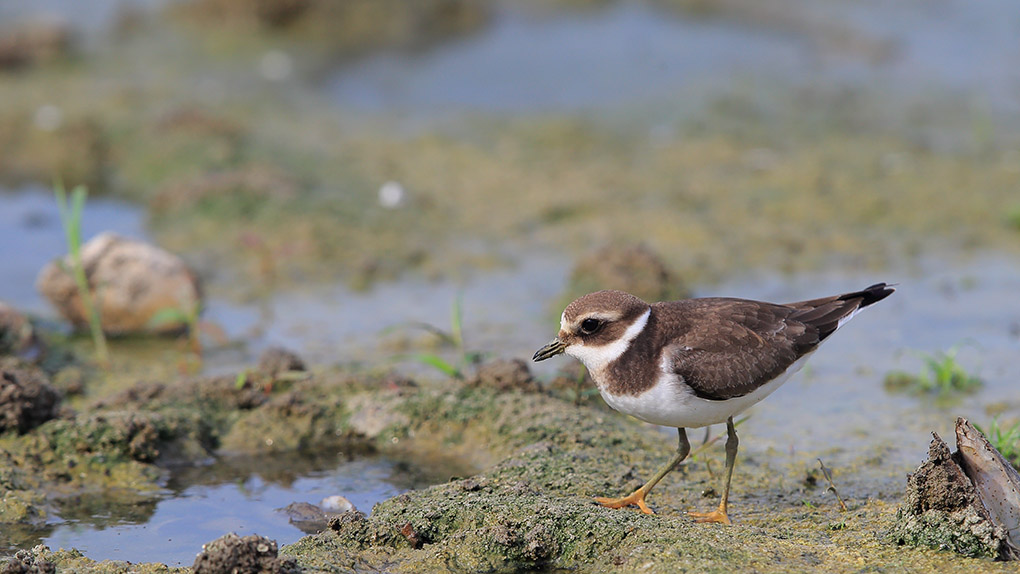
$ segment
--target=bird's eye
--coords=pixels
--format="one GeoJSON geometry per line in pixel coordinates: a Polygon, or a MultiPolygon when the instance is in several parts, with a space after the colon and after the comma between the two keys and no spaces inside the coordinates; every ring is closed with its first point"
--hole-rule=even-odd
{"type": "Polygon", "coordinates": [[[588,318],[583,321],[580,326],[580,330],[582,334],[588,335],[592,334],[596,331],[602,326],[603,322],[600,320],[592,318],[588,318]]]}

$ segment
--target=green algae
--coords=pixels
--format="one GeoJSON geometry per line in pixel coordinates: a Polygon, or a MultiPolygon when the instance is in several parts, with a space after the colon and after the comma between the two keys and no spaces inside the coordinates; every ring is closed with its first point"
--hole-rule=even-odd
{"type": "MultiPolygon", "coordinates": [[[[692,523],[684,511],[712,506],[722,478],[703,461],[722,458],[716,447],[671,474],[649,497],[657,516],[594,505],[592,496],[624,493],[640,484],[675,447],[673,438],[602,407],[581,406],[538,392],[501,392],[483,385],[469,386],[454,380],[401,386],[385,384],[385,379],[330,370],[267,397],[263,390],[236,388],[231,377],[182,380],[173,385],[142,384],[96,404],[94,411],[78,415],[80,430],[66,420],[54,420],[23,436],[6,435],[0,441],[0,449],[29,471],[2,474],[4,488],[17,497],[47,487],[33,476],[46,476],[55,492],[118,491],[139,505],[158,484],[159,468],[151,462],[175,442],[197,440],[204,445],[192,457],[225,446],[233,433],[254,436],[242,450],[267,452],[345,444],[394,453],[445,453],[482,472],[383,501],[368,516],[350,512],[333,521],[328,530],[281,549],[308,572],[349,572],[371,569],[399,572],[526,571],[552,569],[670,572],[685,569],[710,572],[754,569],[763,573],[816,568],[834,572],[855,572],[867,567],[883,571],[997,572],[1005,568],[997,563],[897,545],[886,535],[898,520],[895,499],[876,490],[875,478],[890,472],[865,461],[837,470],[837,482],[851,509],[843,514],[831,493],[798,478],[816,461],[806,452],[804,467],[771,464],[769,454],[755,451],[752,425],[741,429],[745,441],[734,479],[730,528],[692,523]],[[208,416],[181,416],[185,406],[203,412],[208,416]]],[[[120,572],[118,562],[95,563],[68,552],[45,554],[63,571],[120,572]]]]}
{"type": "Polygon", "coordinates": [[[672,449],[671,441],[619,416],[534,394],[428,389],[402,399],[404,412],[429,412],[428,418],[411,419],[408,426],[380,433],[380,439],[397,432],[419,443],[475,441],[511,455],[480,474],[396,497],[375,506],[370,517],[351,512],[331,522],[328,530],[282,549],[308,571],[345,572],[376,569],[399,572],[528,571],[539,569],[604,570],[668,572],[686,568],[711,572],[753,569],[766,572],[814,568],[837,572],[857,571],[869,564],[881,571],[928,571],[931,567],[953,571],[1002,571],[999,564],[897,546],[884,540],[896,517],[894,503],[866,496],[852,501],[850,513],[841,514],[830,495],[801,493],[798,486],[784,486],[774,469],[748,459],[739,464],[734,488],[737,525],[731,528],[695,524],[681,511],[715,503],[701,500],[700,490],[717,481],[702,465],[685,465],[655,490],[650,501],[662,514],[654,516],[602,508],[592,503],[592,495],[626,491],[638,484],[672,449]],[[438,438],[425,431],[448,426],[454,428],[438,438]],[[802,500],[806,495],[812,506],[782,500],[802,500]],[[490,404],[486,412],[479,412],[480,404],[490,404]]]}
{"type": "Polygon", "coordinates": [[[162,564],[137,564],[120,561],[110,561],[96,562],[84,556],[80,551],[72,549],[68,550],[63,549],[52,551],[44,546],[40,545],[30,550],[19,551],[8,563],[8,568],[15,564],[13,572],[21,573],[66,572],[80,574],[157,574],[190,572],[190,568],[171,568],[162,564]]]}

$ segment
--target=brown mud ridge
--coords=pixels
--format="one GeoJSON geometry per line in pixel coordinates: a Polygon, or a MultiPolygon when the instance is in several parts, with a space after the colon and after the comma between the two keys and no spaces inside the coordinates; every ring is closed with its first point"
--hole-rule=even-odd
{"type": "MultiPolygon", "coordinates": [[[[680,468],[658,488],[651,502],[658,515],[602,508],[592,502],[592,496],[626,492],[639,485],[673,448],[672,437],[606,409],[599,401],[581,405],[541,390],[517,361],[483,367],[471,383],[449,380],[429,382],[336,370],[312,372],[305,377],[276,377],[286,360],[271,360],[238,383],[238,377],[192,378],[169,383],[141,382],[71,413],[67,408],[32,429],[1,434],[0,516],[6,528],[44,521],[53,497],[61,493],[115,491],[129,504],[142,504],[156,496],[161,464],[229,453],[270,455],[357,448],[418,456],[423,462],[441,456],[462,461],[463,477],[383,501],[367,515],[354,510],[331,519],[326,529],[281,549],[265,538],[226,536],[207,544],[194,570],[293,572],[508,572],[568,569],[580,572],[799,571],[856,572],[868,568],[900,572],[1005,572],[1006,563],[898,544],[888,535],[896,527],[899,493],[883,494],[872,478],[883,471],[872,455],[832,470],[849,511],[842,513],[833,494],[803,476],[816,462],[807,452],[795,463],[777,463],[774,454],[755,450],[751,441],[735,472],[732,527],[694,524],[685,511],[709,507],[720,484],[721,448],[715,448],[680,468]]],[[[167,572],[167,566],[91,560],[74,550],[51,551],[40,546],[9,559],[5,572],[167,572]]]]}
{"type": "Polygon", "coordinates": [[[951,453],[942,439],[934,432],[927,459],[908,479],[906,496],[899,512],[892,538],[900,543],[952,550],[968,556],[981,556],[1007,560],[1020,560],[1017,523],[1020,510],[1020,479],[1016,471],[968,421],[959,417],[956,427],[958,451],[951,453]]]}

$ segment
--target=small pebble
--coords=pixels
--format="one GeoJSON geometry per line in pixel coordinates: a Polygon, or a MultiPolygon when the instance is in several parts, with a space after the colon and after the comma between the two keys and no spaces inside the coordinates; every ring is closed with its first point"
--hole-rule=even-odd
{"type": "Polygon", "coordinates": [[[393,181],[388,181],[380,187],[378,194],[378,199],[381,206],[388,209],[400,207],[406,201],[406,192],[404,188],[399,182],[393,181]]]}
{"type": "Polygon", "coordinates": [[[343,513],[355,509],[355,506],[345,497],[338,495],[333,495],[325,498],[319,503],[320,508],[329,513],[343,513]]]}

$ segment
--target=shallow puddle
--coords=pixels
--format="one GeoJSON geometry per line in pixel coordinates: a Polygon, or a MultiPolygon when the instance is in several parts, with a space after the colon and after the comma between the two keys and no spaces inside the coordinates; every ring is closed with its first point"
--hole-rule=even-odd
{"type": "MultiPolygon", "coordinates": [[[[323,498],[335,495],[345,496],[360,510],[369,512],[374,504],[408,490],[450,478],[440,470],[420,469],[407,462],[378,457],[343,460],[304,459],[296,457],[220,461],[210,466],[179,469],[172,472],[164,495],[156,503],[144,505],[142,516],[118,516],[105,511],[71,519],[54,518],[51,533],[39,541],[53,548],[76,548],[95,560],[120,560],[132,562],[160,562],[173,566],[190,566],[203,544],[231,531],[243,536],[256,533],[275,540],[281,545],[292,543],[305,534],[280,509],[294,502],[305,502],[318,505],[323,498]]],[[[74,515],[74,505],[66,504],[66,515],[74,515]]]]}

